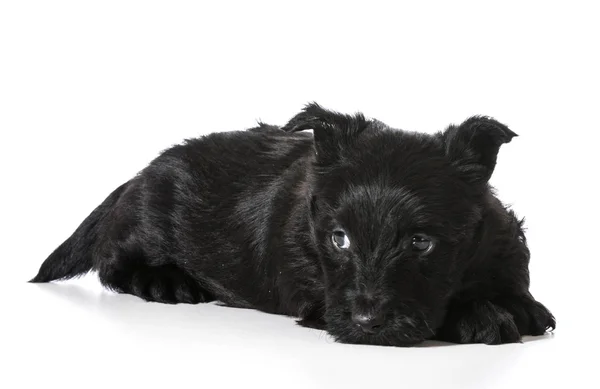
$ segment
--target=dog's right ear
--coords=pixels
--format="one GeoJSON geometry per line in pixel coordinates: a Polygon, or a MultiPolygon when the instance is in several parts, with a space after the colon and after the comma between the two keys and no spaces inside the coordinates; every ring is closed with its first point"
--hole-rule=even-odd
{"type": "Polygon", "coordinates": [[[335,161],[343,150],[351,147],[358,136],[367,127],[368,122],[363,115],[359,113],[352,115],[343,114],[325,109],[313,102],[305,106],[303,110],[292,118],[282,129],[287,132],[294,132],[311,129],[313,130],[314,138],[314,145],[318,160],[322,162],[331,162],[335,161]]]}

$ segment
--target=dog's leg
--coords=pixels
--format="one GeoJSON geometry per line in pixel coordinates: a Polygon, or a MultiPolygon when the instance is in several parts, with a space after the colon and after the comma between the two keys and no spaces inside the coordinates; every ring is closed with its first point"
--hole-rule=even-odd
{"type": "Polygon", "coordinates": [[[297,324],[304,327],[322,330],[326,330],[326,323],[324,319],[324,312],[322,308],[315,308],[302,317],[301,319],[297,320],[297,324]]]}
{"type": "Polygon", "coordinates": [[[512,314],[504,308],[489,301],[473,301],[466,303],[451,305],[443,325],[437,332],[436,339],[456,343],[475,343],[498,344],[519,342],[521,338],[520,334],[512,314]]]}
{"type": "Polygon", "coordinates": [[[173,264],[148,265],[146,260],[133,252],[129,251],[113,255],[109,258],[105,258],[97,265],[100,281],[107,287],[118,292],[135,295],[145,300],[166,303],[188,303],[192,304],[213,301],[214,297],[206,290],[191,276],[184,270],[173,264]]]}
{"type": "Polygon", "coordinates": [[[494,299],[494,303],[509,312],[513,317],[515,323],[521,335],[543,335],[546,331],[555,329],[556,325],[555,318],[545,306],[536,300],[530,294],[519,296],[506,295],[494,299]]]}
{"type": "Polygon", "coordinates": [[[522,335],[543,335],[547,330],[555,328],[555,320],[551,313],[541,304],[528,295],[519,296],[515,295],[505,295],[486,301],[474,301],[467,303],[451,305],[443,325],[437,333],[437,339],[458,343],[475,343],[498,344],[519,342],[522,335]]]}

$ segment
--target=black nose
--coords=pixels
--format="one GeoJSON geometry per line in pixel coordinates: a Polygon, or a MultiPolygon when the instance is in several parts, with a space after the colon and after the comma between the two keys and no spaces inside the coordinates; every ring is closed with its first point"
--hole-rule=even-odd
{"type": "Polygon", "coordinates": [[[383,318],[379,315],[365,314],[354,314],[352,317],[353,322],[359,326],[364,332],[369,333],[374,333],[382,326],[383,322],[383,318]]]}

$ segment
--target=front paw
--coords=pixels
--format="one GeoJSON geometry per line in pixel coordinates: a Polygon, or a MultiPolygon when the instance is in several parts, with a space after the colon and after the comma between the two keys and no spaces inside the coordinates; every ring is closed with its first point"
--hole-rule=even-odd
{"type": "Polygon", "coordinates": [[[521,337],[512,315],[505,309],[488,301],[478,301],[451,308],[448,313],[442,328],[438,332],[437,339],[457,343],[472,343],[499,344],[520,342],[521,337]]]}
{"type": "Polygon", "coordinates": [[[555,329],[556,325],[555,319],[551,312],[542,304],[534,299],[529,294],[522,296],[504,296],[493,301],[495,304],[502,307],[512,314],[512,315],[521,335],[533,335],[535,336],[542,335],[547,331],[551,331],[555,329]]]}
{"type": "Polygon", "coordinates": [[[306,319],[300,319],[296,321],[297,324],[303,327],[321,330],[325,330],[326,328],[326,323],[322,320],[316,320],[308,319],[304,318],[306,319]]]}

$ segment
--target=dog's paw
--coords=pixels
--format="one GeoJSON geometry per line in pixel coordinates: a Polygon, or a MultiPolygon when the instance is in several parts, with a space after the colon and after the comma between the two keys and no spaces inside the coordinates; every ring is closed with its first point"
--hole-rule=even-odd
{"type": "Polygon", "coordinates": [[[178,267],[173,265],[162,265],[160,266],[138,266],[127,272],[121,271],[103,271],[100,275],[101,282],[109,288],[122,293],[126,293],[134,295],[148,301],[172,304],[182,303],[195,304],[202,302],[208,302],[214,300],[214,297],[203,288],[200,285],[197,281],[184,271],[178,267]]]}
{"type": "Polygon", "coordinates": [[[554,317],[548,309],[542,304],[534,299],[530,296],[508,296],[497,299],[494,303],[502,307],[512,314],[516,325],[522,335],[533,335],[535,336],[542,335],[547,331],[553,331],[556,327],[556,322],[554,317]]]}
{"type": "Polygon", "coordinates": [[[303,317],[296,321],[297,324],[303,327],[311,328],[315,329],[324,330],[326,329],[326,323],[324,319],[322,310],[316,310],[307,312],[303,317]]]}
{"type": "Polygon", "coordinates": [[[325,330],[326,329],[326,325],[325,321],[316,319],[304,318],[305,319],[300,319],[296,321],[297,324],[303,327],[317,329],[321,330],[325,330]]]}
{"type": "Polygon", "coordinates": [[[499,344],[520,342],[521,336],[511,313],[502,307],[494,304],[488,301],[474,302],[456,307],[451,308],[442,327],[438,332],[437,339],[458,343],[483,343],[491,345],[499,344]]]}
{"type": "Polygon", "coordinates": [[[533,301],[528,312],[530,316],[530,335],[543,335],[547,331],[553,331],[556,327],[556,322],[555,318],[547,308],[542,304],[537,301],[533,301]]]}

